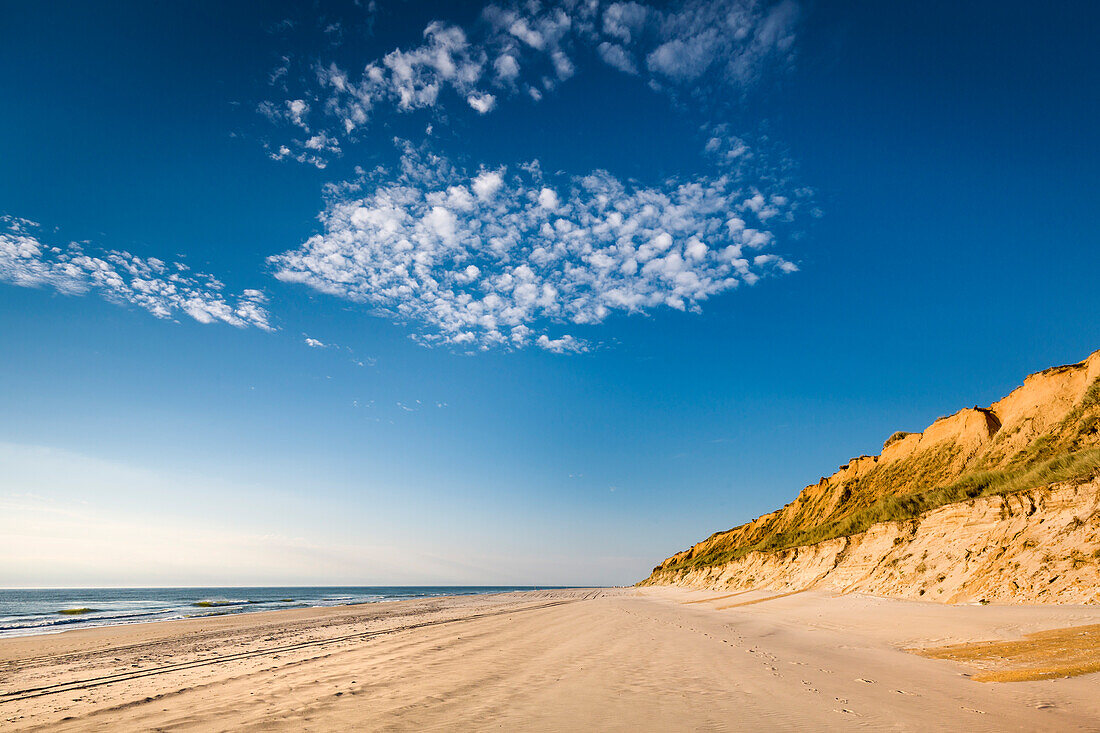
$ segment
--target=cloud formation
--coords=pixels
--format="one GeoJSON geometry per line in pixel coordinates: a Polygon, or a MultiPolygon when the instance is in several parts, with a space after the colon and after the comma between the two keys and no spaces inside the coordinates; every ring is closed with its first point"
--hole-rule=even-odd
{"type": "MultiPolygon", "coordinates": [[[[360,70],[343,68],[334,62],[312,62],[304,86],[286,99],[261,103],[259,112],[291,133],[291,138],[270,148],[273,159],[292,159],[322,168],[343,152],[342,141],[354,139],[380,109],[404,112],[435,107],[450,95],[481,115],[491,113],[503,99],[517,94],[537,102],[577,73],[580,65],[601,62],[626,74],[642,77],[652,89],[678,96],[727,97],[754,86],[770,67],[788,63],[793,55],[799,7],[794,0],[692,0],[663,7],[635,2],[561,0],[549,3],[488,4],[469,30],[439,20],[426,25],[420,45],[396,49],[365,64],[360,70]]],[[[290,58],[284,56],[284,63],[271,74],[272,84],[289,94],[290,58]]]]}
{"type": "Polygon", "coordinates": [[[33,221],[3,215],[0,219],[0,280],[22,287],[51,287],[64,294],[96,292],[111,301],[137,306],[162,319],[171,319],[182,313],[202,323],[222,322],[239,327],[253,326],[272,331],[265,305],[266,297],[260,290],[247,289],[235,297],[226,297],[222,283],[210,275],[191,271],[187,265],[178,262],[167,263],[156,258],[142,258],[124,251],[110,250],[88,255],[80,244],[74,243],[61,247],[44,244],[37,233],[39,227],[33,221]]]}
{"type": "MultiPolygon", "coordinates": [[[[720,165],[713,176],[667,180],[655,186],[630,185],[599,169],[582,176],[544,175],[537,163],[468,171],[435,154],[404,143],[400,172],[330,187],[326,209],[319,215],[324,229],[296,249],[268,258],[278,279],[372,306],[376,311],[414,324],[418,340],[477,348],[537,346],[553,352],[582,352],[588,345],[564,328],[599,323],[615,312],[635,313],[661,307],[692,311],[713,295],[756,282],[765,275],[794,272],[798,267],[772,251],[776,228],[791,220],[801,203],[799,194],[763,189],[747,180],[742,165],[720,165]]],[[[715,154],[742,146],[715,138],[715,154]]]]}

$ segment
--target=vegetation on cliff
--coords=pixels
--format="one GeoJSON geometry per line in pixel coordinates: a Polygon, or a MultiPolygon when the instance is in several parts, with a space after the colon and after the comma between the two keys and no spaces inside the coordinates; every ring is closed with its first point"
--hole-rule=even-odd
{"type": "Polygon", "coordinates": [[[1100,350],[1078,364],[1052,368],[1028,377],[1023,386],[988,408],[969,408],[938,420],[921,433],[896,432],[885,442],[881,456],[855,458],[831,476],[805,488],[793,502],[752,522],[714,535],[689,549],[672,556],[654,569],[654,574],[669,577],[696,568],[730,563],[754,551],[775,552],[859,533],[878,523],[910,520],[939,507],[984,496],[1013,493],[1059,482],[1084,482],[1100,474],[1100,350]]]}

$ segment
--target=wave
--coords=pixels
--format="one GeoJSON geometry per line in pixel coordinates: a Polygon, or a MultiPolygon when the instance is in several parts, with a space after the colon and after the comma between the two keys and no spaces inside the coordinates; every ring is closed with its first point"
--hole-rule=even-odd
{"type": "Polygon", "coordinates": [[[164,618],[166,614],[172,613],[171,609],[162,609],[156,611],[105,615],[86,618],[81,613],[62,617],[52,616],[29,616],[17,617],[13,622],[6,619],[0,621],[0,635],[16,632],[47,629],[53,627],[62,627],[72,625],[92,626],[142,622],[150,620],[157,620],[149,617],[157,617],[164,618]]]}
{"type": "Polygon", "coordinates": [[[73,629],[271,610],[310,607],[328,607],[471,593],[496,592],[513,588],[465,587],[361,587],[182,588],[151,589],[76,589],[0,591],[0,637],[53,633],[73,629]]]}

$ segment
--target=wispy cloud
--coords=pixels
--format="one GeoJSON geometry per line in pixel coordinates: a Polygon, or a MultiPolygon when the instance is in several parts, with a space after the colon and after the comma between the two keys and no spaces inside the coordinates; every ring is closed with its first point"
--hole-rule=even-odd
{"type": "Polygon", "coordinates": [[[111,301],[139,307],[159,318],[168,319],[184,314],[202,323],[223,322],[239,327],[253,326],[273,331],[265,305],[266,297],[261,290],[246,289],[236,296],[225,296],[223,283],[210,275],[191,271],[187,265],[177,262],[169,263],[152,257],[144,258],[119,250],[86,252],[84,245],[73,243],[56,247],[42,242],[36,222],[4,215],[0,220],[0,280],[22,287],[50,287],[62,293],[74,295],[94,292],[111,301]]]}
{"type": "Polygon", "coordinates": [[[651,84],[657,87],[695,82],[709,72],[714,72],[717,78],[734,87],[754,84],[768,63],[788,61],[795,41],[795,25],[800,11],[794,0],[787,0],[771,5],[759,2],[707,2],[703,0],[680,5],[670,12],[661,13],[653,20],[655,47],[644,54],[645,64],[651,75],[651,84]]]}
{"type": "Polygon", "coordinates": [[[797,266],[770,250],[776,238],[774,227],[790,221],[801,204],[800,195],[748,178],[742,161],[752,156],[744,152],[731,163],[720,153],[745,145],[713,137],[713,155],[723,160],[711,176],[667,180],[653,187],[624,183],[602,169],[580,176],[545,175],[536,163],[469,171],[444,158],[405,143],[399,174],[381,175],[331,188],[327,207],[320,216],[324,229],[298,248],[269,258],[277,278],[374,307],[380,313],[413,323],[419,340],[477,348],[537,346],[553,352],[578,352],[588,347],[576,334],[562,333],[563,328],[599,323],[615,312],[633,313],[661,307],[693,311],[710,296],[757,282],[763,275],[793,272],[797,266]]]}
{"type": "MultiPolygon", "coordinates": [[[[354,140],[380,109],[404,112],[436,107],[449,97],[482,115],[493,111],[504,98],[516,95],[537,101],[576,74],[582,65],[602,62],[626,74],[642,76],[653,90],[711,100],[754,87],[769,68],[785,65],[793,56],[799,7],[794,0],[694,0],[662,7],[634,2],[592,2],[489,4],[469,29],[437,20],[424,27],[421,44],[396,50],[365,62],[360,71],[350,70],[333,61],[310,60],[309,70],[298,68],[299,86],[293,96],[262,102],[258,111],[290,133],[289,138],[271,145],[270,154],[274,159],[290,159],[320,167],[343,152],[343,141],[354,140]],[[713,94],[715,86],[723,88],[723,94],[713,94]]],[[[286,56],[271,75],[272,84],[289,94],[292,60],[286,56]]]]}

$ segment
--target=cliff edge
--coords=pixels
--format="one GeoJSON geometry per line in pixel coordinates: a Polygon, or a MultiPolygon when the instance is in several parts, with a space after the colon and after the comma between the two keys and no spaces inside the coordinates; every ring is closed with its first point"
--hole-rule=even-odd
{"type": "Polygon", "coordinates": [[[1100,354],[1099,350],[1080,363],[1051,368],[1027,377],[1023,385],[989,407],[968,408],[936,421],[921,433],[897,432],[885,441],[881,455],[854,458],[832,475],[806,487],[791,504],[743,525],[718,533],[662,562],[642,584],[674,584],[721,589],[769,588],[786,591],[820,588],[955,602],[970,601],[1100,603],[1100,389],[1100,354]]]}

